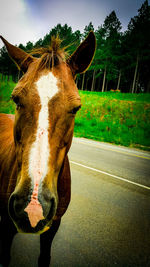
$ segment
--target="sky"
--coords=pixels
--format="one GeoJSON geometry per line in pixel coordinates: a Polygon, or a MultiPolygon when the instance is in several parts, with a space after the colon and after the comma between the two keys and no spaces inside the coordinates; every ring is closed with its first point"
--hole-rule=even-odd
{"type": "MultiPolygon", "coordinates": [[[[42,38],[54,27],[59,23],[63,25],[66,23],[72,27],[73,31],[80,30],[82,34],[84,30],[85,26],[92,22],[95,30],[104,23],[105,18],[114,10],[122,25],[122,31],[125,31],[130,20],[130,19],[136,15],[144,0],[0,0],[0,34],[11,43],[15,45],[19,45],[21,43],[25,45],[29,40],[34,43],[41,38],[42,38]]],[[[4,45],[0,39],[0,41],[0,48],[4,45]]]]}

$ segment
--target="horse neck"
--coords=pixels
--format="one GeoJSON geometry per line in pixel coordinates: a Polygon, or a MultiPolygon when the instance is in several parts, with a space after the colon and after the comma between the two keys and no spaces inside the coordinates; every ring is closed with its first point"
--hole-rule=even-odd
{"type": "Polygon", "coordinates": [[[16,176],[17,168],[17,164],[16,160],[15,147],[13,135],[13,130],[14,118],[9,115],[4,114],[0,114],[0,198],[8,198],[11,193],[12,193],[16,183],[16,179],[17,175],[16,176]]]}

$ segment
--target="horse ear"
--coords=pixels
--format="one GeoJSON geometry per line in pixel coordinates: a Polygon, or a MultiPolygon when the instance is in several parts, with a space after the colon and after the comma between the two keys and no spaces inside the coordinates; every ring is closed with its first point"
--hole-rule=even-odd
{"type": "Polygon", "coordinates": [[[24,72],[26,72],[30,63],[34,60],[34,57],[33,57],[21,49],[15,46],[14,46],[11,44],[1,36],[0,37],[5,45],[7,49],[8,53],[11,58],[15,63],[19,69],[20,69],[24,72]]]}
{"type": "Polygon", "coordinates": [[[92,60],[93,60],[96,48],[96,39],[94,34],[93,31],[90,31],[90,32],[86,38],[79,46],[72,55],[68,58],[67,62],[71,68],[72,71],[74,75],[79,74],[77,73],[82,73],[86,71],[92,62],[92,60]]]}

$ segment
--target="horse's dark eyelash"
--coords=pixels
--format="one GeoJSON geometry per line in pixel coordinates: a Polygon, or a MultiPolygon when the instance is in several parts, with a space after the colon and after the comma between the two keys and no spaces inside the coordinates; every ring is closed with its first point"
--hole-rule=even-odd
{"type": "Polygon", "coordinates": [[[74,108],[68,113],[74,114],[78,113],[76,112],[81,108],[81,104],[80,106],[74,108]]]}
{"type": "Polygon", "coordinates": [[[16,109],[18,110],[24,106],[21,104],[16,104],[16,109]]]}
{"type": "Polygon", "coordinates": [[[18,104],[19,102],[19,97],[15,96],[16,97],[12,96],[11,97],[11,98],[15,104],[18,104]]]}
{"type": "Polygon", "coordinates": [[[21,108],[22,106],[23,108],[23,104],[19,102],[21,101],[20,100],[18,96],[13,97],[12,95],[11,98],[16,105],[16,108],[17,110],[21,108]]]}

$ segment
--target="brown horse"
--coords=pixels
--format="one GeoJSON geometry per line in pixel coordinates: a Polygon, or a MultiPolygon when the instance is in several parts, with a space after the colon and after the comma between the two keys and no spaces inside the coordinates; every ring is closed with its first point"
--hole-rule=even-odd
{"type": "Polygon", "coordinates": [[[16,110],[15,115],[0,114],[0,216],[1,214],[0,236],[2,244],[2,254],[0,259],[0,263],[4,266],[8,266],[10,259],[10,249],[13,238],[17,231],[24,233],[35,233],[40,234],[40,247],[39,266],[49,266],[50,260],[50,250],[52,241],[59,227],[61,219],[67,208],[70,201],[71,190],[70,188],[71,182],[69,162],[67,154],[71,145],[73,134],[75,115],[81,106],[81,102],[75,82],[76,74],[84,72],[90,65],[94,55],[95,49],[95,36],[91,31],[86,39],[82,42],[75,52],[67,59],[65,59],[65,50],[60,48],[60,40],[58,38],[52,38],[50,47],[40,49],[35,52],[40,54],[40,57],[34,57],[9,43],[2,37],[1,38],[5,45],[11,58],[24,73],[12,93],[12,98],[16,105],[16,110]]]}

